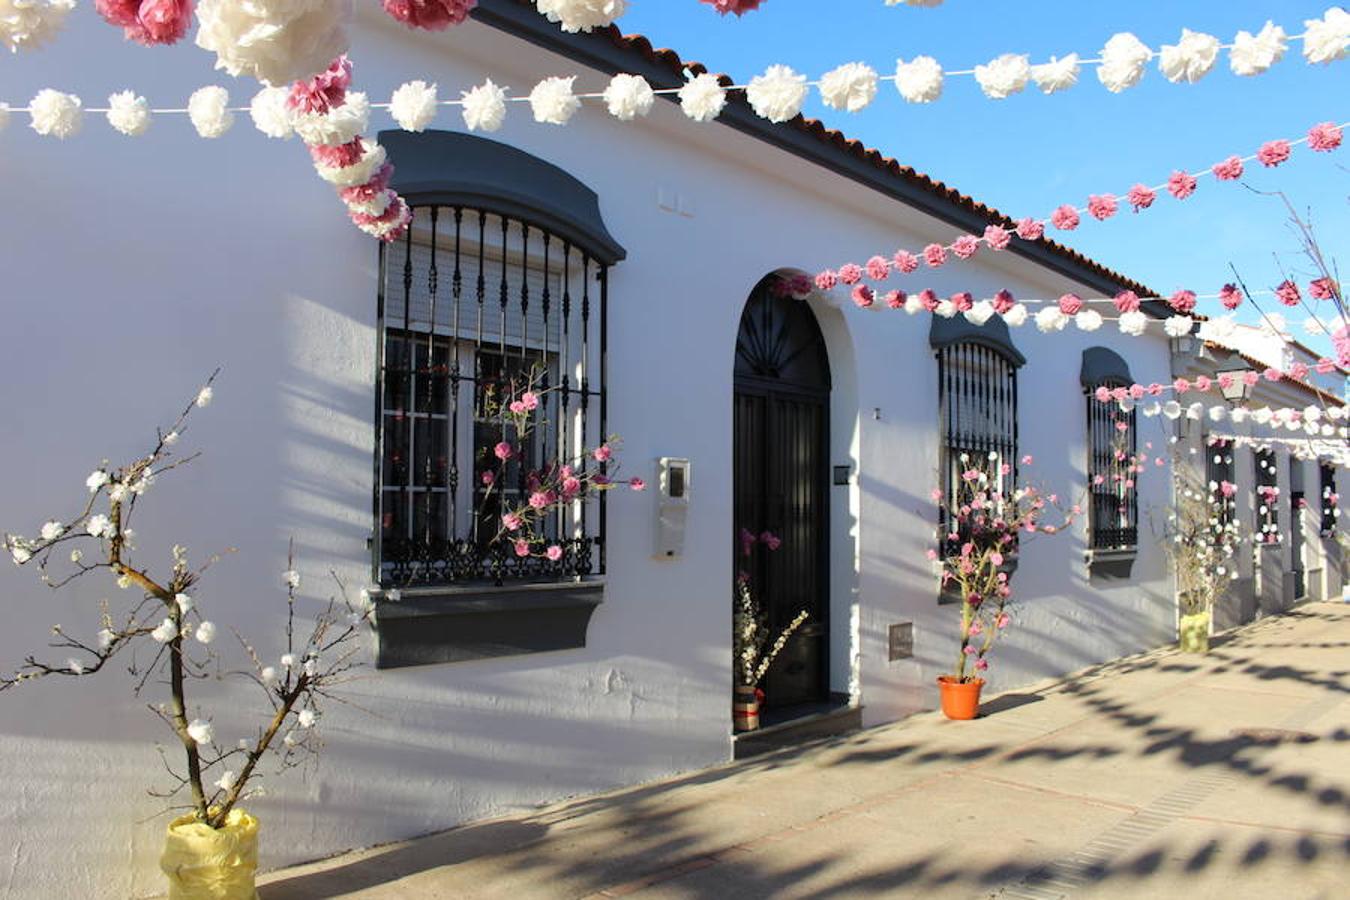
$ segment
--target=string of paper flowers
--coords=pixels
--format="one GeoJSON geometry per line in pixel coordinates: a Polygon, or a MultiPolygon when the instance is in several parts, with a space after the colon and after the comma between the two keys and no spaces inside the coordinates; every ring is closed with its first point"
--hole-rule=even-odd
{"type": "MultiPolygon", "coordinates": [[[[1237,447],[1249,447],[1257,450],[1266,451],[1277,447],[1287,447],[1295,457],[1306,460],[1319,458],[1341,466],[1350,466],[1350,452],[1345,445],[1319,439],[1274,437],[1254,437],[1246,435],[1211,433],[1206,438],[1206,445],[1212,448],[1237,447]]],[[[1341,512],[1337,508],[1340,496],[1328,488],[1323,495],[1328,507],[1334,508],[1334,517],[1339,518],[1341,512]]]]}
{"type": "Polygon", "coordinates": [[[1209,404],[1197,401],[1186,404],[1174,399],[1168,400],[1153,398],[1137,401],[1130,397],[1117,403],[1123,412],[1135,411],[1147,417],[1161,416],[1173,420],[1184,417],[1192,421],[1208,420],[1213,423],[1230,422],[1238,426],[1248,422],[1259,426],[1303,432],[1307,437],[1346,438],[1350,431],[1343,423],[1350,414],[1344,406],[1331,405],[1324,409],[1318,406],[1272,408],[1268,406],[1253,408],[1238,406],[1231,407],[1225,403],[1209,404]]]}
{"type": "MultiPolygon", "coordinates": [[[[984,245],[996,251],[1007,249],[1014,237],[1026,241],[1041,240],[1049,225],[1061,231],[1074,231],[1085,218],[1103,221],[1117,215],[1122,199],[1114,193],[1092,194],[1084,206],[1061,205],[1045,218],[1023,218],[1011,229],[998,224],[988,225],[982,235],[965,234],[944,245],[933,241],[918,252],[901,249],[890,258],[875,256],[867,263],[866,274],[875,281],[884,280],[892,271],[910,275],[922,264],[928,268],[942,267],[953,257],[959,260],[971,259],[984,245]]],[[[1122,195],[1136,213],[1152,207],[1159,195],[1165,192],[1182,202],[1196,192],[1200,178],[1211,176],[1217,181],[1237,181],[1244,173],[1246,164],[1257,160],[1268,169],[1278,167],[1289,159],[1294,148],[1307,144],[1314,152],[1331,152],[1342,146],[1344,130],[1350,123],[1323,122],[1315,125],[1301,138],[1268,140],[1254,153],[1244,156],[1231,155],[1221,161],[1197,170],[1175,170],[1166,182],[1150,187],[1138,182],[1122,195]]],[[[838,277],[852,265],[846,264],[835,271],[826,269],[817,279],[828,281],[831,275],[838,277]]]]}

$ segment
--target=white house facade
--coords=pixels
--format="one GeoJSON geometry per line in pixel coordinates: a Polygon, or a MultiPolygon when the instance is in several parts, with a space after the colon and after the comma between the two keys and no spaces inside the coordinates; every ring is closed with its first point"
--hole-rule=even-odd
{"type": "MultiPolygon", "coordinates": [[[[90,467],[132,455],[218,365],[217,397],[182,438],[203,456],[161,480],[136,531],[149,557],[184,543],[195,560],[223,552],[199,590],[220,624],[239,630],[264,654],[280,655],[287,543],[293,540],[304,602],[316,609],[337,587],[380,586],[365,669],[321,719],[326,748],[319,766],[271,780],[251,806],[263,819],[264,866],[274,867],[722,763],[733,757],[731,601],[742,531],[780,535],[782,557],[760,562],[777,616],[805,607],[812,614],[767,685],[768,710],[873,726],[933,707],[959,638],[924,551],[936,545],[937,511],[930,496],[949,452],[1000,452],[1066,499],[1085,493],[1094,466],[1089,389],[1105,382],[1171,382],[1178,362],[1160,328],[1129,338],[1113,328],[1052,334],[854,306],[843,289],[786,297],[783,280],[898,246],[920,246],[1003,220],[999,214],[808,121],[769,126],[735,99],[719,123],[695,124],[662,99],[647,119],[625,124],[586,106],[565,129],[535,123],[514,107],[500,133],[471,136],[446,112],[424,133],[384,132],[398,188],[416,208],[409,239],[380,247],[351,227],[295,142],[279,143],[241,126],[213,142],[166,118],[135,143],[100,127],[58,144],[11,127],[0,142],[9,191],[4,222],[8,351],[0,362],[0,400],[7,412],[0,528],[21,532],[79,502],[90,467]],[[556,460],[617,434],[615,476],[650,484],[558,515],[562,559],[520,564],[474,534],[481,454],[502,436],[481,412],[482,392],[505,372],[545,378],[552,425],[527,452],[556,460]]],[[[157,891],[164,801],[145,795],[162,769],[148,735],[159,725],[117,672],[86,680],[50,679],[0,694],[0,831],[12,855],[0,878],[5,897],[142,896],[157,891]]],[[[1059,534],[1026,540],[1015,577],[1016,625],[992,658],[989,690],[1000,691],[1171,641],[1177,610],[1166,559],[1147,523],[1170,499],[1169,468],[1152,468],[1123,501],[1059,534]]],[[[352,53],[360,89],[380,98],[411,77],[438,82],[445,97],[484,80],[521,87],[560,73],[600,84],[617,70],[678,86],[681,60],[610,32],[565,36],[522,3],[483,0],[474,20],[446,34],[412,33],[375,11],[360,14],[352,53]]],[[[57,45],[25,59],[6,81],[19,94],[54,83],[92,97],[118,77],[177,87],[219,80],[200,51],[122,48],[87,16],[57,45]]],[[[980,256],[900,287],[1039,297],[1146,289],[1064,248],[1043,243],[980,256]]],[[[95,631],[100,598],[120,599],[113,580],[54,593],[11,566],[0,577],[9,612],[0,647],[7,667],[44,642],[52,624],[95,631]]],[[[218,736],[251,734],[258,712],[256,687],[226,677],[199,687],[218,736]]],[[[1339,554],[1312,531],[1302,545],[1309,596],[1340,594],[1339,554]]],[[[1174,423],[1138,416],[1128,433],[1140,452],[1163,456],[1174,423]]],[[[1279,465],[1312,498],[1320,471],[1283,453],[1279,465]]],[[[1294,601],[1281,579],[1279,609],[1294,601]]]]}

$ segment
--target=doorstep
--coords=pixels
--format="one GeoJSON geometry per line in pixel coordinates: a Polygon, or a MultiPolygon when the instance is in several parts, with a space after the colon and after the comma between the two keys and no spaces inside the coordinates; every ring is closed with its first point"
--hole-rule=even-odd
{"type": "Polygon", "coordinates": [[[733,734],[733,758],[738,760],[782,749],[796,747],[825,738],[844,734],[861,729],[861,706],[847,701],[828,702],[810,706],[811,711],[784,721],[762,727],[758,730],[733,734]]]}

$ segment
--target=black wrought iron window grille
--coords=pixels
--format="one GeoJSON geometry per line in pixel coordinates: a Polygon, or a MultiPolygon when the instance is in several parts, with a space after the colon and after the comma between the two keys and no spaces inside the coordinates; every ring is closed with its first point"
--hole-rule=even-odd
{"type": "MultiPolygon", "coordinates": [[[[1137,412],[1133,408],[1125,412],[1117,402],[1100,402],[1090,390],[1087,395],[1088,467],[1090,534],[1090,547],[1095,550],[1132,550],[1138,545],[1137,461],[1137,412]]],[[[1101,382],[1107,388],[1129,385],[1112,382],[1101,382]]]]}
{"type": "Polygon", "coordinates": [[[378,301],[378,337],[374,576],[383,587],[572,580],[604,573],[605,498],[561,505],[540,534],[563,551],[557,560],[537,552],[523,558],[500,536],[502,507],[525,496],[532,471],[550,464],[609,470],[583,453],[607,440],[605,362],[608,269],[582,250],[530,222],[466,206],[415,206],[407,239],[380,249],[381,280],[378,301]],[[541,396],[532,433],[522,441],[501,403],[528,384],[541,396]],[[504,440],[518,447],[515,456],[498,472],[492,492],[486,490],[483,474],[497,467],[493,447],[504,440]]]}
{"type": "Polygon", "coordinates": [[[1206,486],[1213,503],[1218,513],[1218,525],[1227,526],[1234,520],[1236,503],[1236,480],[1234,456],[1234,448],[1231,441],[1224,439],[1215,439],[1207,443],[1206,474],[1206,486]]]}
{"type": "MultiPolygon", "coordinates": [[[[1017,485],[1018,468],[1017,367],[1014,361],[991,347],[976,342],[958,342],[942,346],[937,352],[940,420],[943,440],[940,463],[943,495],[946,499],[956,496],[963,472],[975,468],[993,472],[989,490],[1008,497],[1017,485]]],[[[950,513],[945,502],[939,505],[943,553],[951,553],[969,538],[970,526],[950,521],[950,513]]]]}
{"type": "Polygon", "coordinates": [[[1265,545],[1276,545],[1282,542],[1278,521],[1279,497],[1278,474],[1275,452],[1270,449],[1258,449],[1254,454],[1256,483],[1254,503],[1255,508],[1256,538],[1259,543],[1265,545]]]}
{"type": "Polygon", "coordinates": [[[1335,467],[1325,464],[1319,464],[1319,495],[1321,499],[1320,513],[1321,517],[1320,529],[1323,534],[1330,535],[1336,531],[1339,515],[1338,504],[1339,498],[1336,492],[1335,476],[1336,472],[1335,467]]]}

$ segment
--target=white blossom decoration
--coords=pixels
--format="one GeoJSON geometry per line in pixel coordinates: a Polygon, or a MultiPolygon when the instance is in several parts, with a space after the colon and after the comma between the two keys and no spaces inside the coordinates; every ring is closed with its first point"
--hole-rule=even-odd
{"type": "Polygon", "coordinates": [[[291,121],[291,114],[287,105],[288,89],[279,87],[263,87],[250,101],[250,116],[256,128],[267,137],[277,139],[289,139],[294,131],[291,121]]]}
{"type": "Polygon", "coordinates": [[[992,99],[1004,99],[1023,90],[1031,74],[1028,56],[1008,53],[998,57],[986,64],[976,66],[974,70],[976,79],[985,95],[992,99]]]}
{"type": "Polygon", "coordinates": [[[1073,53],[1061,59],[1052,56],[1050,62],[1031,66],[1031,77],[1042,92],[1048,95],[1076,86],[1081,67],[1078,54],[1073,53]]]}
{"type": "Polygon", "coordinates": [[[829,107],[857,113],[871,104],[877,94],[878,84],[878,74],[874,69],[864,63],[854,62],[842,65],[822,76],[819,87],[823,102],[829,107]]]}
{"type": "Polygon", "coordinates": [[[1047,333],[1062,331],[1067,325],[1070,317],[1057,306],[1046,306],[1036,313],[1035,318],[1036,327],[1042,332],[1047,333]]]}
{"type": "Polygon", "coordinates": [[[298,113],[293,115],[292,122],[295,132],[306,144],[333,146],[348,143],[368,129],[370,105],[366,94],[360,91],[347,93],[344,104],[332,108],[326,113],[298,113]]]}
{"type": "Polygon", "coordinates": [[[1077,313],[1074,317],[1075,324],[1078,329],[1085,332],[1092,332],[1100,329],[1103,323],[1103,317],[1099,312],[1089,309],[1084,309],[1077,313]]]}
{"type": "Polygon", "coordinates": [[[1339,7],[1333,7],[1328,9],[1322,18],[1305,20],[1304,55],[1308,62],[1325,64],[1344,58],[1350,48],[1350,13],[1339,7]]]}
{"type": "Polygon", "coordinates": [[[580,101],[573,92],[575,76],[563,77],[547,77],[538,83],[531,91],[529,99],[535,121],[546,124],[565,125],[580,107],[580,101]]]}
{"type": "Polygon", "coordinates": [[[195,9],[198,21],[197,46],[217,54],[216,67],[236,76],[247,75],[272,86],[283,86],[325,70],[333,60],[348,50],[347,26],[352,16],[352,0],[201,0],[195,9]]]}
{"type": "Polygon", "coordinates": [[[1263,73],[1281,60],[1287,49],[1288,43],[1285,29],[1268,20],[1262,29],[1255,36],[1244,30],[1237,33],[1230,51],[1230,69],[1239,76],[1251,76],[1263,73]]]}
{"type": "Polygon", "coordinates": [[[536,9],[550,21],[559,23],[563,31],[572,33],[607,27],[626,12],[626,0],[535,0],[536,9]]]}
{"type": "Polygon", "coordinates": [[[1097,73],[1100,82],[1112,93],[1119,93],[1136,85],[1143,77],[1146,64],[1153,54],[1133,33],[1123,32],[1115,35],[1107,41],[1100,54],[1101,60],[1097,73]]]}
{"type": "Polygon", "coordinates": [[[199,745],[210,744],[213,738],[213,728],[210,722],[202,719],[194,719],[187,727],[188,736],[199,745]]]}
{"type": "Polygon", "coordinates": [[[955,302],[948,298],[940,299],[933,313],[942,318],[951,319],[955,317],[959,311],[955,302]]]}
{"type": "Polygon", "coordinates": [[[763,74],[753,77],[746,90],[746,97],[756,114],[774,123],[789,121],[799,113],[808,93],[805,76],[798,74],[786,65],[776,64],[769,67],[763,74]]]}
{"type": "Polygon", "coordinates": [[[466,127],[472,131],[495,132],[502,127],[506,113],[506,92],[489,78],[483,84],[461,93],[462,105],[462,114],[466,127]]]}
{"type": "Polygon", "coordinates": [[[696,122],[705,123],[716,119],[726,105],[727,95],[716,76],[705,72],[694,77],[679,89],[678,96],[682,109],[686,116],[696,122]]]}
{"type": "Polygon", "coordinates": [[[229,95],[227,90],[219,86],[208,86],[197,89],[190,97],[187,104],[189,119],[200,136],[204,138],[218,138],[227,132],[233,124],[234,115],[229,109],[229,95]]]}
{"type": "Polygon", "coordinates": [[[197,641],[203,644],[210,644],[214,639],[216,631],[215,625],[209,621],[203,621],[198,626],[195,632],[195,637],[197,641]]]}
{"type": "Polygon", "coordinates": [[[655,99],[654,91],[648,82],[640,76],[621,73],[614,77],[603,93],[603,98],[609,112],[620,121],[630,121],[639,116],[647,116],[653,107],[655,99]]]}
{"type": "Polygon", "coordinates": [[[67,15],[76,5],[75,0],[0,0],[0,42],[12,52],[22,49],[34,49],[48,43],[63,26],[67,15]]]}
{"type": "Polygon", "coordinates": [[[1182,337],[1188,335],[1192,332],[1194,325],[1194,319],[1186,315],[1174,315],[1166,319],[1163,324],[1165,333],[1170,337],[1182,337]]]}
{"type": "Polygon", "coordinates": [[[995,314],[995,310],[992,302],[986,299],[975,302],[972,307],[964,312],[964,317],[973,324],[977,326],[982,326],[990,320],[995,314]]]}
{"type": "Polygon", "coordinates": [[[416,80],[403,84],[393,92],[389,107],[391,115],[401,129],[411,132],[423,132],[434,118],[437,108],[437,86],[421,80],[416,80]]]}
{"type": "Polygon", "coordinates": [[[1160,52],[1160,69],[1166,78],[1173,83],[1196,83],[1210,72],[1217,61],[1220,45],[1219,39],[1211,35],[1183,28],[1179,42],[1174,45],[1163,45],[1160,52]]]}
{"type": "Polygon", "coordinates": [[[80,98],[72,94],[64,93],[48,88],[39,91],[29,104],[32,129],[40,135],[65,139],[78,133],[82,124],[82,104],[80,98]]]}
{"type": "Polygon", "coordinates": [[[150,125],[151,117],[146,99],[130,90],[124,90],[108,96],[109,108],[106,116],[109,123],[116,131],[128,136],[138,136],[144,134],[150,125]]]}
{"type": "Polygon", "coordinates": [[[1148,316],[1141,311],[1135,310],[1121,313],[1118,322],[1119,331],[1125,335],[1134,336],[1139,336],[1143,334],[1147,326],[1148,316]]]}
{"type": "Polygon", "coordinates": [[[897,66],[895,76],[897,90],[906,101],[913,103],[930,103],[940,98],[943,86],[943,69],[936,59],[929,56],[920,56],[907,63],[902,59],[897,60],[897,66]]]}
{"type": "Polygon", "coordinates": [[[1020,327],[1024,325],[1028,319],[1029,315],[1029,309],[1024,303],[1017,303],[1001,316],[1006,324],[1011,327],[1020,327]]]}

